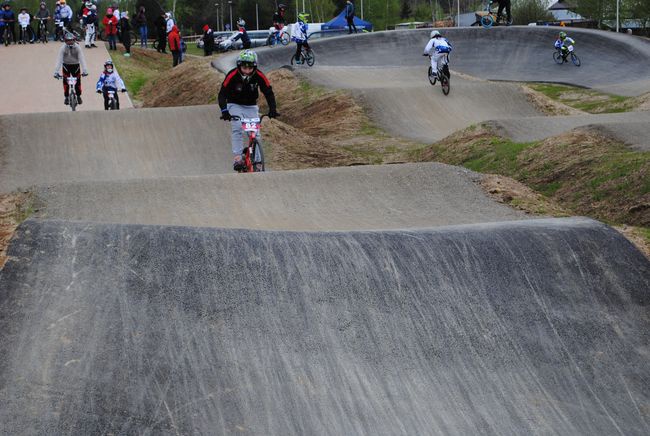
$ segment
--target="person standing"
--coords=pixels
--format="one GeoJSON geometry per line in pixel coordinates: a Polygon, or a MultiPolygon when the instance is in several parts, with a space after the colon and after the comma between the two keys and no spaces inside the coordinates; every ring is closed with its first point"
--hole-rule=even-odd
{"type": "Polygon", "coordinates": [[[204,55],[209,56],[213,54],[214,48],[214,34],[212,29],[207,24],[203,26],[204,35],[203,33],[203,41],[204,55]]]}
{"type": "Polygon", "coordinates": [[[88,10],[85,14],[83,19],[83,23],[85,30],[85,47],[87,48],[96,47],[95,42],[96,38],[97,26],[98,22],[96,5],[92,4],[88,10]]]}
{"type": "Polygon", "coordinates": [[[47,28],[47,21],[51,19],[50,12],[47,7],[45,2],[41,2],[39,8],[34,17],[35,20],[38,20],[37,35],[37,41],[41,42],[40,41],[42,36],[41,22],[44,22],[45,26],[45,33],[47,28]]]}
{"type": "Polygon", "coordinates": [[[245,27],[245,21],[240,17],[237,22],[238,26],[239,26],[238,33],[232,40],[233,43],[238,40],[241,39],[243,45],[243,49],[249,49],[251,46],[251,41],[245,27]]]}
{"type": "Polygon", "coordinates": [[[169,47],[173,57],[173,67],[177,66],[178,64],[182,62],[181,55],[181,46],[180,35],[177,26],[173,25],[171,30],[168,36],[169,47]]]}
{"type": "Polygon", "coordinates": [[[345,8],[345,16],[348,26],[349,30],[349,34],[351,34],[354,29],[354,33],[358,33],[356,27],[354,23],[355,9],[355,7],[351,0],[347,0],[345,8]]]}
{"type": "Polygon", "coordinates": [[[2,18],[5,25],[9,27],[8,31],[11,33],[12,37],[13,44],[16,44],[16,39],[15,26],[16,16],[13,10],[11,10],[11,4],[5,2],[4,9],[2,18]]]}
{"type": "Polygon", "coordinates": [[[121,17],[119,22],[121,41],[125,49],[124,57],[131,57],[130,51],[131,43],[131,32],[130,34],[131,28],[130,21],[128,15],[128,11],[126,11],[121,13],[121,17]]]}
{"type": "Polygon", "coordinates": [[[145,7],[141,6],[135,18],[135,25],[138,27],[140,35],[140,44],[141,48],[147,48],[148,30],[146,17],[145,12],[145,7]]]}
{"type": "Polygon", "coordinates": [[[158,38],[157,51],[160,53],[167,53],[166,48],[167,35],[166,28],[166,13],[163,11],[158,17],[155,22],[157,33],[158,38]]]}
{"type": "Polygon", "coordinates": [[[112,8],[108,8],[106,12],[106,16],[104,17],[103,22],[108,40],[110,50],[116,50],[116,41],[118,29],[118,19],[114,16],[112,8]]]}

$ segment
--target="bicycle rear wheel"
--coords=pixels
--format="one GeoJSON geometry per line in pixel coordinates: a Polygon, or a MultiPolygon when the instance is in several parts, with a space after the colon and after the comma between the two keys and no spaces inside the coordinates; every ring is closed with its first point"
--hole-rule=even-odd
{"type": "Polygon", "coordinates": [[[562,53],[558,50],[556,50],[553,54],[553,58],[556,63],[561,65],[562,64],[564,63],[562,56],[562,53]]]}
{"type": "Polygon", "coordinates": [[[290,40],[290,38],[288,34],[287,33],[283,33],[280,39],[281,44],[285,46],[289,44],[290,40]]]}
{"type": "Polygon", "coordinates": [[[481,18],[481,25],[485,28],[489,28],[493,26],[494,24],[494,20],[491,15],[486,15],[481,18]]]}
{"type": "Polygon", "coordinates": [[[579,58],[575,53],[571,53],[571,59],[573,64],[577,67],[579,67],[581,64],[581,62],[579,58]]]}
{"type": "Polygon", "coordinates": [[[305,60],[308,66],[313,66],[315,62],[315,55],[313,51],[314,50],[308,49],[305,53],[305,60]]]}
{"type": "Polygon", "coordinates": [[[442,90],[444,95],[448,95],[450,91],[450,80],[448,76],[443,73],[441,75],[441,79],[440,79],[442,90]]]}

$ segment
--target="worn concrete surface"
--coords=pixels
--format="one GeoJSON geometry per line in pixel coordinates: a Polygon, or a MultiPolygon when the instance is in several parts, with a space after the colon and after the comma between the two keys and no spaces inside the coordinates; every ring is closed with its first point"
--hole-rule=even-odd
{"type": "Polygon", "coordinates": [[[63,184],[37,190],[40,217],[74,220],[134,224],[155,224],[286,230],[340,230],[414,228],[523,219],[527,215],[490,200],[478,185],[481,175],[456,167],[432,163],[422,164],[392,165],[275,172],[243,176],[236,174],[128,181],[63,184]]]}
{"type": "MultiPolygon", "coordinates": [[[[63,104],[63,94],[62,81],[53,79],[53,74],[59,49],[62,43],[50,41],[46,44],[11,45],[0,50],[0,75],[3,79],[2,97],[0,101],[0,114],[47,112],[70,111],[69,107],[63,104]]],[[[102,96],[95,93],[95,85],[103,68],[103,64],[110,56],[103,43],[98,44],[98,48],[86,49],[82,45],[90,76],[82,78],[82,88],[83,104],[77,107],[77,111],[89,111],[104,110],[102,96]]],[[[127,94],[120,94],[120,109],[132,108],[132,104],[127,94]]]]}
{"type": "Polygon", "coordinates": [[[29,220],[22,225],[9,253],[12,258],[0,274],[0,419],[7,434],[438,434],[521,434],[646,435],[650,427],[649,313],[650,263],[614,230],[590,220],[566,219],[450,227],[422,231],[306,233],[115,225],[29,220]]]}
{"type": "Polygon", "coordinates": [[[17,188],[61,182],[114,180],[208,174],[232,172],[232,162],[229,125],[218,119],[218,108],[209,106],[197,106],[178,108],[163,108],[132,111],[110,111],[102,114],[99,120],[95,112],[0,115],[0,192],[7,192],[17,188]]]}

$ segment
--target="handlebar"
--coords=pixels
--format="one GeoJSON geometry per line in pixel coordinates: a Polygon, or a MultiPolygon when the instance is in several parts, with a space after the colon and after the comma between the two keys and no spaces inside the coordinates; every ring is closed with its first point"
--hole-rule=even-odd
{"type": "MultiPolygon", "coordinates": [[[[231,115],[231,120],[236,121],[240,121],[241,119],[241,117],[236,115],[231,115]]],[[[260,119],[260,124],[265,117],[268,118],[269,118],[267,114],[263,114],[259,119],[260,119]]]]}

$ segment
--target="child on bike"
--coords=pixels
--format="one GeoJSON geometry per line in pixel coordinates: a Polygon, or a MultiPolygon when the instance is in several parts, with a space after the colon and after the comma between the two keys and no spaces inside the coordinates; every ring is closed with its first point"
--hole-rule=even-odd
{"type": "Polygon", "coordinates": [[[13,44],[16,44],[16,40],[15,25],[16,17],[14,12],[11,8],[11,4],[5,2],[3,9],[2,17],[1,17],[3,21],[5,26],[7,26],[7,30],[11,35],[11,39],[13,42],[13,44]]]}
{"type": "MultiPolygon", "coordinates": [[[[278,116],[275,98],[269,79],[257,68],[257,54],[251,50],[244,50],[239,54],[236,67],[227,73],[218,95],[218,101],[221,111],[221,118],[225,121],[231,121],[231,135],[233,158],[233,170],[238,171],[244,167],[242,158],[243,144],[243,135],[240,122],[232,120],[233,116],[244,118],[259,118],[259,109],[257,105],[259,94],[258,89],[262,91],[269,107],[268,118],[274,118],[278,116]]],[[[254,161],[259,162],[261,158],[257,152],[254,161]]]]}
{"type": "Polygon", "coordinates": [[[308,32],[308,22],[309,14],[301,13],[298,16],[298,21],[294,25],[291,33],[291,37],[292,41],[296,42],[297,46],[295,56],[295,60],[296,64],[302,64],[300,55],[303,47],[308,50],[309,48],[307,30],[308,32]]]}
{"type": "Polygon", "coordinates": [[[437,77],[437,71],[442,69],[447,77],[449,77],[448,60],[448,54],[452,51],[452,47],[446,38],[443,38],[440,32],[435,30],[430,33],[430,40],[427,44],[424,50],[423,56],[430,56],[431,60],[432,77],[437,77]]]}
{"type": "Polygon", "coordinates": [[[31,15],[28,13],[27,8],[23,7],[18,15],[18,21],[20,28],[20,35],[19,44],[27,44],[27,42],[33,43],[31,36],[32,29],[30,25],[31,19],[31,15]]]}
{"type": "Polygon", "coordinates": [[[275,29],[275,33],[274,37],[277,39],[281,30],[283,29],[286,24],[286,20],[284,16],[286,11],[286,5],[282,4],[278,4],[277,10],[274,14],[272,18],[272,22],[275,29]]]}
{"type": "Polygon", "coordinates": [[[251,46],[251,41],[245,27],[245,21],[240,17],[237,22],[238,28],[238,33],[232,40],[233,43],[239,39],[241,39],[242,43],[244,49],[249,49],[251,46]]]}
{"type": "Polygon", "coordinates": [[[69,93],[67,77],[73,76],[78,77],[75,88],[78,104],[82,104],[82,99],[81,76],[87,76],[88,74],[85,59],[81,48],[75,39],[74,35],[67,31],[64,37],[64,42],[59,51],[55,68],[54,76],[57,80],[63,77],[64,100],[64,104],[69,105],[69,93]],[[58,74],[62,67],[63,75],[58,74]]]}
{"type": "Polygon", "coordinates": [[[37,37],[38,41],[39,41],[46,36],[46,31],[47,21],[51,18],[49,9],[47,7],[45,2],[41,2],[39,8],[34,17],[35,20],[38,20],[39,23],[37,29],[37,37]],[[43,24],[43,30],[41,24],[43,24]]]}
{"type": "Polygon", "coordinates": [[[566,32],[562,31],[558,34],[558,38],[555,42],[555,48],[561,50],[563,62],[567,60],[567,56],[574,51],[575,40],[567,36],[566,32]]]}
{"type": "Polygon", "coordinates": [[[117,93],[118,87],[122,93],[127,92],[123,81],[115,69],[112,60],[108,59],[104,64],[104,71],[101,73],[96,85],[96,92],[102,94],[104,98],[104,106],[105,110],[109,110],[109,91],[113,91],[115,92],[114,96],[116,104],[116,109],[119,109],[119,98],[117,93]]]}

